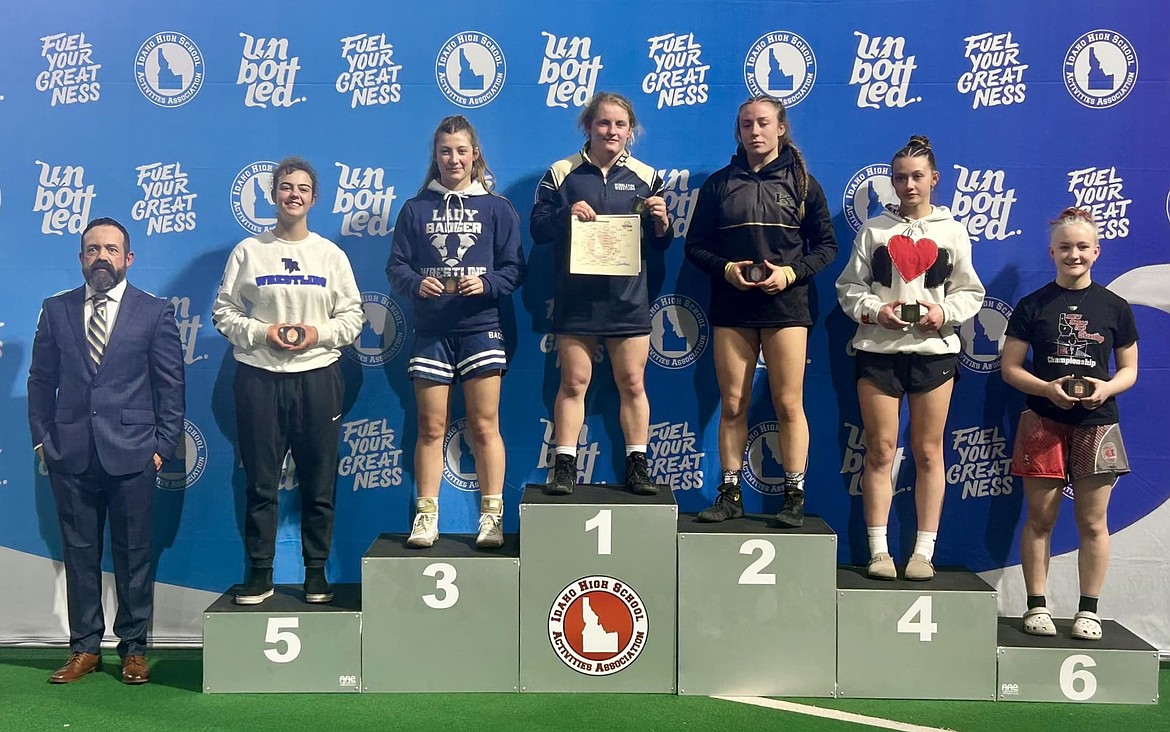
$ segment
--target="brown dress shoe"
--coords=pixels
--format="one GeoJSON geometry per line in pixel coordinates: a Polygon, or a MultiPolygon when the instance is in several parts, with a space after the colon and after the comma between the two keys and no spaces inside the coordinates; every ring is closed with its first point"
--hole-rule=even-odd
{"type": "Polygon", "coordinates": [[[94,671],[100,669],[102,661],[100,654],[73,652],[66,664],[51,675],[49,681],[54,684],[61,684],[73,682],[94,671]]]}
{"type": "Polygon", "coordinates": [[[133,685],[148,683],[150,679],[149,672],[145,656],[139,655],[125,656],[122,660],[122,679],[123,683],[133,685]]]}

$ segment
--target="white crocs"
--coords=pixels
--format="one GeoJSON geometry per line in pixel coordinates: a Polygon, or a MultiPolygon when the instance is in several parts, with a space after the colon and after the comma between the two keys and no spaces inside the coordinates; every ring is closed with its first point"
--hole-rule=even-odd
{"type": "Polygon", "coordinates": [[[1075,614],[1072,628],[1071,637],[1075,639],[1084,640],[1100,640],[1102,636],[1102,628],[1099,616],[1096,613],[1087,611],[1080,611],[1075,614]]]}
{"type": "Polygon", "coordinates": [[[1040,606],[1027,610],[1023,616],[1023,628],[1025,633],[1038,636],[1055,636],[1057,632],[1050,612],[1045,606],[1040,606]]]}

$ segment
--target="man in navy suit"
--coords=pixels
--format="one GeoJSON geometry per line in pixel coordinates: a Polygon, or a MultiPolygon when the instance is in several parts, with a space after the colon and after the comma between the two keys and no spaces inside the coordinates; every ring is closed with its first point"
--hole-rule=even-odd
{"type": "Polygon", "coordinates": [[[138,684],[150,681],[145,656],[147,632],[153,606],[152,501],[158,467],[174,456],[183,433],[185,399],[182,349],[171,303],[129,285],[124,276],[134,259],[127,230],[112,218],[92,220],[82,234],[80,260],[86,285],[44,300],[34,342],[28,384],[30,430],[36,451],[47,467],[58,513],[66,574],[71,655],[69,661],[49,678],[52,683],[72,682],[101,667],[100,643],[105,629],[101,600],[104,523],[109,518],[118,608],[114,624],[124,683],[138,684]]]}

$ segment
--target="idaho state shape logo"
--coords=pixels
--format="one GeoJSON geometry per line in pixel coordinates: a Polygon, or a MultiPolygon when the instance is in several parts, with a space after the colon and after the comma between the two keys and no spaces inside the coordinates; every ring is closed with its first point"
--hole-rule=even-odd
{"type": "Polygon", "coordinates": [[[895,235],[889,241],[887,247],[892,262],[904,281],[908,283],[925,273],[937,260],[939,251],[936,242],[928,238],[923,238],[916,241],[905,235],[895,235]]]}

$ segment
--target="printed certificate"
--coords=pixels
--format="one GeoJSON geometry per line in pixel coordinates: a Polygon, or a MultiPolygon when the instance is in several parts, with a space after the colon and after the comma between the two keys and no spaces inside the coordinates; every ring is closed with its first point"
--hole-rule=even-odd
{"type": "Polygon", "coordinates": [[[640,249],[641,235],[641,217],[635,214],[619,215],[598,215],[595,221],[585,222],[573,217],[571,221],[570,254],[570,274],[636,276],[640,273],[641,263],[640,249]]]}

